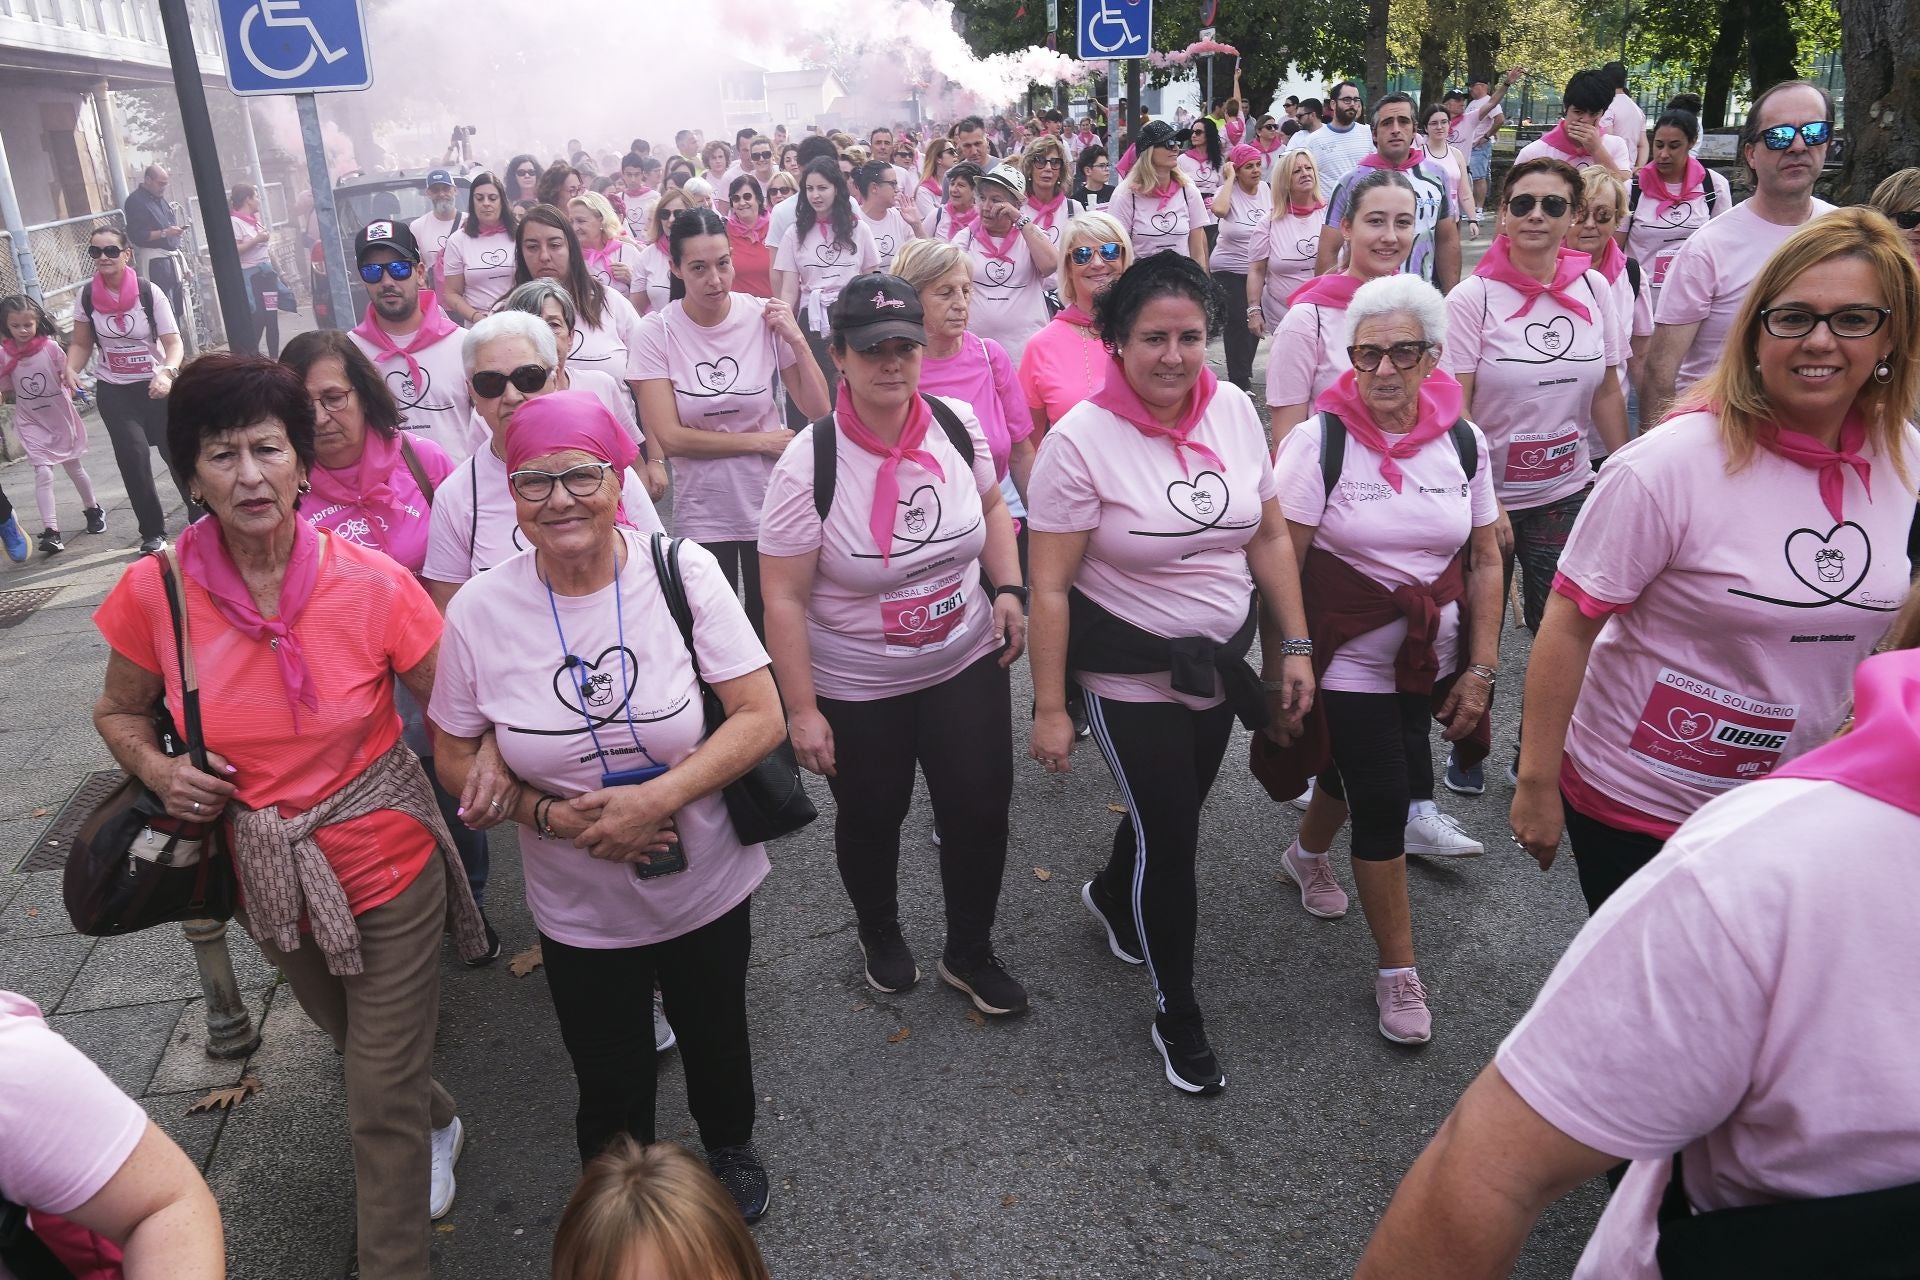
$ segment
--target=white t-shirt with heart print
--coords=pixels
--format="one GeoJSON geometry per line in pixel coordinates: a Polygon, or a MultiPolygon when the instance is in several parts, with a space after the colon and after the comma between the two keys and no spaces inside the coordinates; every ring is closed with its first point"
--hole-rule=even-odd
{"type": "MultiPolygon", "coordinates": [[[[1914,485],[1902,484],[1888,456],[1869,447],[1870,493],[1851,468],[1843,468],[1842,519],[1837,522],[1820,496],[1818,471],[1761,449],[1730,475],[1716,416],[1692,412],[1669,420],[1612,455],[1579,516],[1559,564],[1560,589],[1590,613],[1613,609],[1592,650],[1566,741],[1567,758],[1584,782],[1625,809],[1677,825],[1713,796],[1766,773],[1831,737],[1849,704],[1852,673],[1888,629],[1909,589],[1907,539],[1915,508],[1914,485]]],[[[1908,425],[1903,448],[1913,457],[1920,435],[1908,425]]]]}
{"type": "Polygon", "coordinates": [[[860,222],[872,236],[881,270],[888,268],[898,253],[914,235],[898,207],[889,206],[883,217],[877,220],[868,217],[863,208],[856,206],[856,214],[860,222]]]}
{"type": "Polygon", "coordinates": [[[1734,204],[1726,176],[1708,168],[1706,178],[1716,195],[1711,215],[1704,194],[1668,208],[1663,216],[1659,214],[1659,199],[1643,188],[1636,206],[1629,213],[1625,223],[1627,255],[1642,263],[1643,292],[1650,292],[1652,301],[1656,306],[1667,273],[1685,242],[1712,218],[1723,216],[1733,210],[1734,204]]]}
{"type": "MultiPolygon", "coordinates": [[[[91,319],[97,341],[92,369],[98,381],[119,385],[133,385],[149,382],[162,361],[158,337],[179,333],[177,321],[164,290],[149,284],[153,314],[153,326],[148,324],[144,308],[137,297],[128,311],[116,313],[96,306],[91,319]]],[[[76,314],[85,315],[76,301],[76,314]]]]}
{"type": "Polygon", "coordinates": [[[1183,183],[1162,202],[1161,196],[1138,193],[1129,182],[1121,182],[1105,210],[1127,230],[1137,260],[1165,250],[1191,257],[1189,238],[1192,229],[1207,226],[1208,216],[1199,193],[1190,182],[1183,183]]]}
{"type": "Polygon", "coordinates": [[[1526,300],[1516,288],[1476,274],[1463,279],[1447,297],[1449,323],[1443,363],[1449,373],[1473,376],[1472,416],[1489,441],[1496,494],[1507,509],[1529,509],[1564,499],[1584,489],[1593,480],[1586,438],[1593,419],[1592,404],[1609,368],[1624,366],[1628,342],[1619,331],[1611,287],[1599,272],[1590,270],[1569,286],[1568,293],[1589,311],[1586,319],[1542,293],[1524,316],[1514,317],[1526,300]]]}
{"type": "Polygon", "coordinates": [[[1255,255],[1265,255],[1267,248],[1267,227],[1271,214],[1271,191],[1263,181],[1250,196],[1236,182],[1232,186],[1228,216],[1218,220],[1219,229],[1217,241],[1209,258],[1210,271],[1246,274],[1255,255]]]}
{"type": "Polygon", "coordinates": [[[456,275],[464,276],[464,296],[470,307],[487,312],[512,289],[515,270],[515,262],[512,237],[503,228],[499,233],[478,237],[468,236],[464,230],[457,230],[448,238],[441,260],[440,279],[456,275]]]}
{"type": "Polygon", "coordinates": [[[797,225],[788,228],[777,246],[772,269],[796,274],[799,285],[799,319],[821,338],[829,334],[828,309],[848,282],[859,275],[881,269],[877,247],[868,225],[856,216],[854,221],[852,246],[831,240],[831,223],[816,223],[801,240],[797,225]]]}
{"type": "Polygon", "coordinates": [[[973,282],[968,330],[981,337],[999,342],[1017,368],[1028,341],[1049,321],[1044,292],[1052,278],[1037,271],[1023,233],[1014,231],[1008,258],[990,257],[976,225],[957,235],[952,242],[968,254],[973,282]]]}
{"type": "MultiPolygon", "coordinates": [[[[686,315],[683,302],[676,301],[642,319],[634,353],[638,378],[670,380],[681,425],[690,429],[734,433],[774,431],[786,426],[775,386],[780,369],[794,368],[799,355],[764,324],[767,300],[733,292],[725,320],[707,329],[686,315]]],[[[671,460],[676,534],[703,542],[751,542],[758,536],[763,502],[776,459],[759,453],[715,458],[676,457],[671,460]]]]}
{"type": "MultiPolygon", "coordinates": [[[[476,432],[461,350],[465,331],[458,329],[412,354],[421,375],[416,383],[404,358],[397,354],[382,355],[357,332],[349,336],[374,364],[393,395],[400,412],[403,429],[433,442],[457,462],[465,459],[484,443],[484,432],[476,432]]],[[[396,346],[404,346],[409,336],[392,335],[396,346]]]]}
{"type": "Polygon", "coordinates": [[[1260,301],[1270,337],[1274,335],[1287,312],[1287,298],[1313,276],[1320,236],[1326,224],[1326,207],[1322,205],[1309,213],[1302,215],[1289,213],[1275,219],[1270,213],[1266,228],[1267,273],[1260,301]]]}
{"type": "Polygon", "coordinates": [[[583,314],[577,321],[575,342],[568,358],[569,366],[602,370],[624,381],[636,378],[632,353],[639,332],[641,317],[627,297],[617,290],[603,290],[604,300],[600,325],[589,327],[583,314]]]}

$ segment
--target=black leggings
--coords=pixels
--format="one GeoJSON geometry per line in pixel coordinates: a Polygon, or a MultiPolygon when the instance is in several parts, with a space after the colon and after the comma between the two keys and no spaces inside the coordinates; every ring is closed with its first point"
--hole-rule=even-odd
{"type": "Polygon", "coordinates": [[[828,781],[836,802],[835,845],[838,868],[862,929],[897,923],[899,911],[897,885],[901,827],[911,806],[916,761],[924,773],[941,839],[939,855],[947,924],[946,955],[950,961],[969,963],[988,955],[1006,858],[1012,778],[1010,687],[1008,673],[990,653],[940,684],[898,696],[864,701],[817,699],[833,733],[836,775],[828,781]]]}
{"type": "Polygon", "coordinates": [[[1223,340],[1228,381],[1244,390],[1249,390],[1253,364],[1258,342],[1248,325],[1246,311],[1248,304],[1248,276],[1244,273],[1217,271],[1212,276],[1224,295],[1225,314],[1223,340]]]}
{"type": "MultiPolygon", "coordinates": [[[[831,404],[839,375],[832,361],[828,336],[815,333],[804,313],[798,317],[802,332],[806,338],[809,350],[823,373],[831,404]]],[[[787,426],[796,432],[804,428],[811,421],[802,411],[792,397],[789,389],[786,406],[787,426]]]]}
{"type": "Polygon", "coordinates": [[[109,434],[115,458],[143,539],[164,537],[166,530],[164,512],[152,469],[150,449],[157,448],[167,469],[173,470],[167,438],[167,401],[148,397],[149,381],[121,385],[101,380],[96,383],[96,394],[101,416],[109,434]]]}
{"type": "Polygon", "coordinates": [[[704,548],[715,556],[727,581],[743,593],[745,610],[755,633],[764,643],[764,604],[761,587],[757,542],[750,541],[700,543],[704,548]]]}
{"type": "Polygon", "coordinates": [[[611,1139],[625,1132],[644,1144],[655,1141],[656,1060],[651,999],[656,979],[683,1058],[689,1107],[707,1149],[745,1144],[752,1138],[755,1107],[745,985],[751,947],[750,898],[717,919],[678,937],[645,946],[604,949],[581,948],[541,935],[543,962],[563,1041],[571,1059],[579,1091],[575,1133],[583,1164],[601,1152],[611,1139]]]}
{"type": "Polygon", "coordinates": [[[1513,577],[1517,566],[1522,576],[1522,620],[1530,632],[1538,632],[1561,557],[1578,516],[1590,492],[1590,487],[1546,505],[1507,512],[1513,529],[1513,550],[1504,557],[1503,599],[1510,594],[1513,577]]]}
{"type": "Polygon", "coordinates": [[[1649,834],[1619,828],[1579,811],[1562,792],[1565,831],[1573,852],[1581,888],[1591,915],[1636,872],[1652,860],[1664,848],[1665,840],[1649,834]]]}
{"type": "Polygon", "coordinates": [[[1316,781],[1329,796],[1348,804],[1352,826],[1351,852],[1354,859],[1387,862],[1404,855],[1407,814],[1411,801],[1432,800],[1431,701],[1427,695],[1365,693],[1322,689],[1319,694],[1329,730],[1333,761],[1316,781]]]}
{"type": "Polygon", "coordinates": [[[1222,763],[1234,717],[1225,704],[1197,712],[1174,702],[1132,702],[1104,699],[1088,690],[1085,697],[1093,737],[1119,785],[1128,812],[1115,831],[1109,863],[1099,876],[1101,893],[1110,901],[1129,903],[1155,989],[1157,1009],[1179,1019],[1199,1015],[1194,986],[1197,891],[1195,876],[1199,815],[1222,763]]]}

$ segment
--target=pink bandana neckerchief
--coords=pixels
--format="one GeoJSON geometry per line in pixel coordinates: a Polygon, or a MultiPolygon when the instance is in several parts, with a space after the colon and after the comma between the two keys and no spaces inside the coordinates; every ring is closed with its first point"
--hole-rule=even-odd
{"type": "Polygon", "coordinates": [[[729,213],[727,220],[729,233],[735,237],[756,245],[764,244],[770,228],[770,214],[763,213],[756,222],[750,225],[740,221],[736,214],[729,213]]]}
{"type": "Polygon", "coordinates": [[[261,223],[257,216],[235,209],[229,211],[232,217],[250,226],[257,235],[262,229],[261,223]]]}
{"type": "Polygon", "coordinates": [[[1288,296],[1287,303],[1289,307],[1305,303],[1309,303],[1330,309],[1344,311],[1363,282],[1357,277],[1341,272],[1311,278],[1288,296]]]}
{"type": "Polygon", "coordinates": [[[1592,269],[1598,270],[1610,284],[1614,283],[1626,268],[1626,257],[1612,237],[1608,236],[1605,242],[1605,248],[1597,261],[1592,262],[1592,269]]]}
{"type": "Polygon", "coordinates": [[[1769,774],[1772,779],[1795,778],[1831,781],[1912,814],[1920,815],[1920,774],[1912,766],[1920,751],[1920,650],[1898,650],[1867,658],[1855,671],[1853,725],[1849,731],[1769,774]]]}
{"type": "Polygon", "coordinates": [[[929,190],[935,196],[944,201],[946,194],[944,185],[938,178],[927,178],[922,180],[918,187],[922,190],[929,190]]]}
{"type": "Polygon", "coordinates": [[[1149,193],[1157,197],[1156,211],[1164,210],[1167,206],[1183,189],[1182,184],[1177,179],[1169,179],[1165,186],[1152,189],[1149,193]]]}
{"type": "Polygon", "coordinates": [[[1559,250],[1553,280],[1544,283],[1521,271],[1511,260],[1509,239],[1504,233],[1494,238],[1474,274],[1508,285],[1523,295],[1523,304],[1506,319],[1511,320],[1525,316],[1540,296],[1545,295],[1591,324],[1592,313],[1567,290],[1592,266],[1588,255],[1563,247],[1559,250]]]}
{"type": "Polygon", "coordinates": [[[1376,425],[1358,388],[1356,371],[1350,368],[1315,400],[1314,408],[1337,415],[1347,429],[1350,438],[1372,452],[1381,455],[1380,475],[1397,492],[1402,492],[1403,474],[1396,460],[1414,457],[1427,443],[1447,433],[1459,418],[1464,388],[1445,371],[1435,370],[1420,386],[1415,426],[1405,434],[1393,438],[1376,425]]]}
{"type": "Polygon", "coordinates": [[[48,335],[40,334],[22,345],[10,336],[0,341],[0,378],[8,377],[19,363],[32,358],[54,341],[48,335]]]}
{"type": "Polygon", "coordinates": [[[88,287],[94,311],[121,314],[131,312],[136,304],[138,296],[138,280],[132,265],[123,267],[120,285],[117,294],[109,294],[101,275],[96,273],[88,287]]]}
{"type": "Polygon", "coordinates": [[[1409,150],[1408,155],[1402,163],[1395,165],[1376,151],[1369,154],[1359,162],[1360,167],[1395,171],[1404,173],[1416,169],[1421,162],[1422,154],[1414,150],[1409,150]]]}
{"type": "Polygon", "coordinates": [[[1700,197],[1705,190],[1706,172],[1700,161],[1688,156],[1686,169],[1677,191],[1667,185],[1652,162],[1642,166],[1636,175],[1641,192],[1655,200],[1654,219],[1664,219],[1672,208],[1700,197]]]}
{"type": "Polygon", "coordinates": [[[318,711],[317,689],[295,628],[314,591],[318,577],[320,542],[318,532],[302,518],[290,516],[295,531],[290,557],[284,572],[276,617],[262,617],[227,546],[220,520],[210,515],[196,520],[178,538],[178,552],[183,569],[207,591],[217,611],[229,625],[253,640],[267,640],[274,654],[297,732],[300,707],[318,711]]]}
{"type": "Polygon", "coordinates": [[[621,242],[616,239],[609,237],[601,247],[596,249],[582,245],[582,255],[585,263],[590,271],[596,270],[611,277],[611,267],[618,254],[621,242]]]}
{"type": "Polygon", "coordinates": [[[1081,149],[1094,144],[1097,140],[1097,135],[1090,132],[1081,132],[1076,135],[1077,140],[1081,149]]]}
{"type": "Polygon", "coordinates": [[[413,353],[424,349],[459,330],[440,308],[435,292],[423,289],[418,296],[421,324],[405,347],[400,347],[377,323],[373,309],[370,304],[362,320],[351,332],[376,347],[373,362],[377,365],[394,356],[400,357],[406,365],[409,377],[417,388],[420,384],[419,365],[413,353]]]}
{"type": "Polygon", "coordinates": [[[955,210],[949,202],[943,206],[945,217],[945,234],[950,241],[961,232],[978,224],[979,212],[977,205],[963,213],[955,210]]]}
{"type": "Polygon", "coordinates": [[[1212,167],[1206,148],[1196,148],[1190,147],[1184,151],[1184,155],[1195,163],[1203,172],[1212,167]]]}
{"type": "Polygon", "coordinates": [[[972,229],[973,242],[982,250],[985,257],[1012,263],[1014,247],[1020,240],[1021,232],[1018,227],[1011,229],[1004,239],[996,241],[983,222],[977,222],[972,229]]]}
{"type": "Polygon", "coordinates": [[[1069,304],[1056,314],[1055,318],[1082,328],[1091,329],[1094,321],[1092,316],[1076,303],[1069,304]]]}
{"type": "MultiPolygon", "coordinates": [[[[312,494],[317,503],[357,509],[379,520],[384,527],[383,550],[403,564],[418,563],[426,548],[427,522],[423,514],[410,513],[406,508],[413,505],[394,487],[401,476],[412,477],[405,463],[399,437],[388,438],[375,431],[367,431],[359,462],[336,470],[317,465],[308,473],[312,494]]],[[[424,500],[414,510],[424,513],[424,500]]]]}
{"type": "Polygon", "coordinates": [[[1289,215],[1297,217],[1307,217],[1326,207],[1325,202],[1317,199],[1311,205],[1298,205],[1293,203],[1289,197],[1287,208],[1289,215]]]}
{"type": "Polygon", "coordinates": [[[1026,206],[1033,211],[1034,220],[1043,228],[1053,228],[1058,214],[1064,205],[1067,197],[1063,190],[1050,201],[1042,201],[1029,194],[1026,199],[1026,206]]]}
{"type": "Polygon", "coordinates": [[[1541,136],[1539,141],[1563,156],[1575,157],[1588,154],[1566,131],[1566,122],[1564,118],[1550,130],[1541,136]]]}
{"type": "Polygon", "coordinates": [[[897,471],[903,462],[912,461],[944,484],[945,472],[931,452],[923,448],[932,416],[925,399],[916,394],[896,443],[889,446],[860,419],[843,381],[837,392],[834,417],[840,433],[859,448],[882,459],[876,478],[868,526],[884,565],[889,564],[900,489],[897,471]]]}
{"type": "Polygon", "coordinates": [[[1251,144],[1264,156],[1269,157],[1281,151],[1284,145],[1284,140],[1281,136],[1270,140],[1263,140],[1256,134],[1251,144]]]}
{"type": "Polygon", "coordinates": [[[1121,363],[1116,356],[1108,366],[1103,386],[1090,397],[1091,401],[1131,424],[1145,436],[1164,438],[1171,442],[1184,475],[1191,474],[1183,451],[1190,451],[1216,469],[1224,469],[1224,464],[1218,454],[1205,445],[1190,439],[1191,433],[1203,417],[1218,387],[1218,380],[1210,368],[1203,367],[1177,422],[1171,426],[1159,422],[1127,380],[1121,363]]]}
{"type": "Polygon", "coordinates": [[[1830,448],[1811,435],[1769,423],[1760,425],[1755,437],[1763,449],[1797,464],[1817,471],[1820,498],[1836,522],[1843,521],[1843,500],[1846,467],[1852,467],[1871,499],[1871,463],[1858,452],[1866,442],[1866,425],[1857,411],[1850,411],[1842,424],[1837,450],[1830,448]]]}

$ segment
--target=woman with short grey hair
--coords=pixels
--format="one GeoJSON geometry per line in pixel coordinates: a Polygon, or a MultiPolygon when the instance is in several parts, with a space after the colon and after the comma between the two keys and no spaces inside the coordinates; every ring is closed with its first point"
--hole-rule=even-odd
{"type": "Polygon", "coordinates": [[[590,392],[605,405],[629,436],[640,444],[644,462],[643,480],[650,497],[657,499],[667,489],[668,477],[664,461],[646,458],[650,451],[637,422],[635,404],[628,387],[604,370],[570,368],[567,357],[576,336],[577,310],[567,289],[555,280],[537,279],[517,287],[499,303],[501,310],[520,311],[541,318],[552,332],[556,343],[555,390],[575,389],[590,392]]]}
{"type": "Polygon", "coordinates": [[[1280,503],[1299,562],[1319,698],[1288,761],[1317,782],[1297,839],[1282,855],[1282,871],[1300,887],[1303,908],[1322,919],[1344,916],[1348,900],[1328,865],[1333,838],[1351,816],[1353,873],[1379,956],[1375,985],[1380,1034],[1397,1043],[1423,1043],[1431,1037],[1431,1016],[1415,966],[1405,863],[1408,852],[1445,857],[1477,856],[1484,850],[1434,805],[1430,723],[1436,718],[1463,755],[1485,751],[1488,709],[1497,672],[1501,598],[1500,557],[1493,533],[1498,516],[1485,440],[1460,414],[1461,386],[1438,368],[1448,327],[1440,292],[1414,275],[1394,275],[1361,284],[1345,311],[1350,368],[1314,402],[1317,412],[1284,436],[1274,463],[1280,503]]]}

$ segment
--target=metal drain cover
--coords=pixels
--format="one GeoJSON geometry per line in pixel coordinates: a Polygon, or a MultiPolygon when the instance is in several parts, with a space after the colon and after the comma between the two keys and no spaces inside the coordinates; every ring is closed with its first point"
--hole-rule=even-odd
{"type": "Polygon", "coordinates": [[[22,873],[59,869],[65,866],[73,841],[94,809],[124,781],[126,776],[122,771],[115,769],[88,773],[37,843],[32,848],[18,869],[22,873]]]}
{"type": "Polygon", "coordinates": [[[46,603],[61,590],[60,586],[22,589],[0,592],[0,629],[9,628],[16,625],[46,603]]]}

